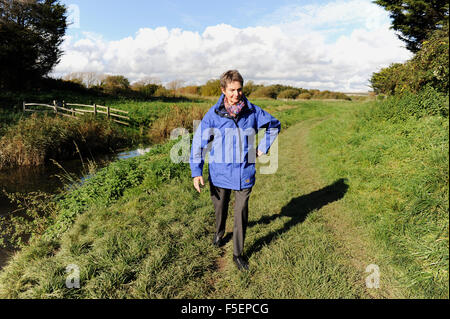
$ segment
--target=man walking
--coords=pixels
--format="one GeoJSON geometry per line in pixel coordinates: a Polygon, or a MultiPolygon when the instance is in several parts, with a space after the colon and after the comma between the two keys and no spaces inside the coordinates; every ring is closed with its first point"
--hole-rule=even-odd
{"type": "Polygon", "coordinates": [[[222,246],[231,191],[235,193],[233,240],[233,259],[239,270],[248,270],[248,264],[243,255],[245,237],[248,220],[248,203],[251,191],[255,183],[255,167],[256,157],[266,154],[280,131],[281,126],[278,120],[257,106],[249,102],[243,93],[244,80],[237,70],[229,70],[222,75],[220,81],[222,94],[217,103],[206,113],[194,135],[191,151],[190,164],[194,187],[200,193],[200,184],[204,186],[204,181],[202,176],[205,157],[209,153],[209,177],[211,198],[215,209],[216,229],[213,240],[213,244],[218,247],[222,246]],[[265,127],[266,133],[256,150],[254,146],[257,132],[265,127]]]}

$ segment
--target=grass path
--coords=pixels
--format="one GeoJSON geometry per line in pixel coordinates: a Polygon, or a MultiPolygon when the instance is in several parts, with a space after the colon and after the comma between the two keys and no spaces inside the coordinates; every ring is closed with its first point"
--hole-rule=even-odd
{"type": "MultiPolygon", "coordinates": [[[[365,279],[369,274],[364,271],[373,261],[367,235],[353,224],[350,218],[351,214],[339,201],[345,194],[347,186],[344,180],[339,180],[334,183],[328,184],[322,179],[316,167],[321,163],[311,163],[307,144],[310,131],[324,119],[316,118],[311,120],[304,121],[286,130],[279,138],[279,167],[276,175],[259,175],[250,201],[249,224],[246,242],[246,253],[249,257],[251,270],[247,273],[239,273],[232,261],[232,218],[228,219],[226,235],[229,239],[216,263],[217,267],[211,282],[215,283],[209,298],[380,298],[401,297],[400,293],[394,289],[394,285],[384,283],[379,289],[366,289],[365,279]]],[[[232,216],[232,205],[230,205],[230,215],[232,216]]]]}

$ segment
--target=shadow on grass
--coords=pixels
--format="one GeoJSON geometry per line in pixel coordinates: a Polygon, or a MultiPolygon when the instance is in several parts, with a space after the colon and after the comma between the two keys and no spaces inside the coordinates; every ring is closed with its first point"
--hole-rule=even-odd
{"type": "Polygon", "coordinates": [[[291,219],[285,223],[283,227],[257,240],[247,251],[247,255],[248,257],[262,249],[263,246],[267,245],[280,235],[296,225],[303,222],[310,213],[323,207],[328,204],[343,198],[349,187],[346,182],[346,179],[339,179],[332,184],[309,194],[294,198],[285,206],[281,210],[279,214],[268,216],[264,216],[258,221],[249,222],[248,227],[251,227],[260,224],[268,224],[280,217],[291,217],[291,219]]]}

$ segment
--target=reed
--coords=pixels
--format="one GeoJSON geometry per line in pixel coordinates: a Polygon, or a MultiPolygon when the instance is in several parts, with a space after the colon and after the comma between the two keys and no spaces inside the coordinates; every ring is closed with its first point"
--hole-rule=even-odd
{"type": "Polygon", "coordinates": [[[192,132],[193,128],[193,121],[202,119],[207,110],[205,108],[201,107],[195,105],[186,107],[181,107],[176,105],[172,107],[170,112],[159,118],[156,121],[152,123],[148,132],[148,136],[151,141],[155,143],[160,143],[167,139],[170,135],[171,131],[176,128],[184,128],[192,132]]]}
{"type": "Polygon", "coordinates": [[[34,114],[30,117],[19,120],[17,124],[8,127],[5,133],[0,139],[0,169],[18,166],[35,166],[43,164],[51,159],[59,160],[73,158],[77,156],[77,144],[82,154],[107,153],[126,146],[131,142],[126,131],[105,120],[101,120],[88,117],[78,120],[54,117],[46,115],[42,116],[34,114]]]}

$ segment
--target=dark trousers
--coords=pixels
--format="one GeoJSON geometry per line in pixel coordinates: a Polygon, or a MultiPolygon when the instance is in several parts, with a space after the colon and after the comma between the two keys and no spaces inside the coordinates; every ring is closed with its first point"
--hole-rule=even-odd
{"type": "MultiPolygon", "coordinates": [[[[235,191],[234,219],[233,238],[233,254],[240,257],[243,253],[246,230],[248,223],[248,202],[252,188],[235,191]]],[[[231,190],[214,186],[210,181],[210,188],[211,198],[215,209],[216,225],[216,234],[220,239],[224,236],[230,198],[231,190]]]]}

